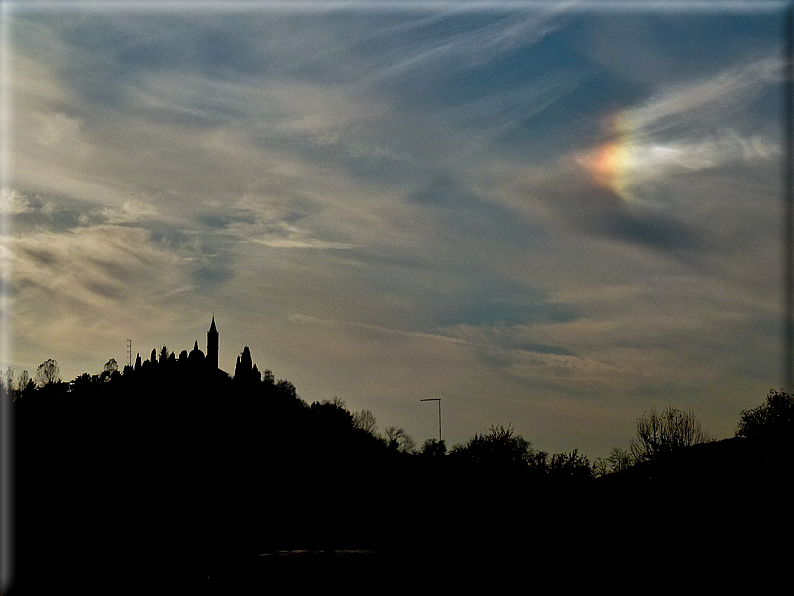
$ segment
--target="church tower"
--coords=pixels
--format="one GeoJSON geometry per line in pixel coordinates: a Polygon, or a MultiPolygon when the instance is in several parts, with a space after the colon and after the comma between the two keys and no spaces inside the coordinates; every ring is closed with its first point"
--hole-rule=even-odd
{"type": "Polygon", "coordinates": [[[207,333],[207,353],[206,358],[207,366],[214,370],[218,370],[219,336],[213,315],[211,326],[207,333]]]}

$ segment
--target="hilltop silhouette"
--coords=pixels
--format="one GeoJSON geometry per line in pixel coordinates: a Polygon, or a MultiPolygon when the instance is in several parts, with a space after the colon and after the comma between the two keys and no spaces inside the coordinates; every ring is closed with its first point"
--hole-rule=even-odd
{"type": "MultiPolygon", "coordinates": [[[[690,413],[671,408],[639,417],[637,438],[654,447],[631,454],[617,449],[609,461],[592,461],[577,451],[550,455],[508,427],[496,426],[449,450],[443,441],[429,439],[417,450],[401,429],[390,428],[381,436],[372,412],[352,413],[339,398],[307,405],[289,380],[276,380],[270,369],[260,373],[247,346],[239,355],[233,377],[217,367],[218,332],[213,317],[205,356],[197,347],[176,357],[166,346],[120,371],[111,359],[99,375],[82,374],[70,382],[60,381],[55,360],[43,362],[35,383],[26,373],[2,383],[3,399],[14,399],[16,580],[21,593],[52,593],[76,585],[85,593],[119,593],[113,588],[134,582],[157,587],[156,593],[187,593],[189,587],[213,585],[223,594],[234,583],[262,584],[267,578],[327,566],[341,579],[384,567],[417,568],[452,557],[485,565],[518,561],[533,574],[563,573],[569,557],[584,557],[592,565],[606,565],[615,556],[625,565],[664,564],[699,556],[705,547],[724,562],[739,557],[751,562],[765,542],[791,531],[793,524],[782,503],[790,480],[793,398],[785,391],[771,391],[766,403],[743,414],[734,437],[716,442],[702,432],[690,433],[688,442],[666,433],[671,428],[699,428],[690,413]],[[662,425],[656,434],[642,434],[647,422],[662,425]]],[[[767,562],[781,551],[762,551],[767,562]]]]}

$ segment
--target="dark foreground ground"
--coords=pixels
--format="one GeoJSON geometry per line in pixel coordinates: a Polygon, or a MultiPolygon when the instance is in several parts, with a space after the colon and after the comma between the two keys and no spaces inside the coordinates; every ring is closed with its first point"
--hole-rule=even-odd
{"type": "Polygon", "coordinates": [[[550,590],[567,593],[604,586],[611,592],[680,593],[752,590],[754,594],[789,592],[794,561],[794,516],[791,503],[793,458],[790,450],[749,449],[739,440],[695,448],[682,460],[547,490],[531,483],[517,484],[502,475],[480,483],[465,477],[466,485],[433,493],[432,508],[426,499],[360,497],[357,493],[336,507],[299,510],[317,513],[301,526],[281,508],[252,519],[247,510],[232,506],[214,518],[204,509],[168,503],[167,494],[152,490],[138,491],[131,507],[118,508],[102,494],[76,490],[73,476],[64,477],[60,494],[74,494],[73,499],[53,501],[51,492],[35,491],[24,501],[17,497],[17,557],[11,594],[49,595],[62,594],[217,594],[326,593],[343,589],[346,593],[454,593],[550,590]],[[306,550],[309,540],[334,544],[334,550],[306,550]],[[304,536],[297,541],[295,528],[303,528],[304,536]],[[298,545],[268,547],[287,541],[298,545]]]}
{"type": "Polygon", "coordinates": [[[109,555],[94,561],[66,552],[63,557],[44,557],[37,566],[25,565],[23,580],[5,594],[103,594],[211,594],[216,595],[346,593],[493,593],[543,591],[570,593],[605,588],[612,593],[692,593],[696,591],[734,593],[748,589],[757,594],[785,592],[791,587],[790,574],[793,568],[790,523],[738,537],[731,528],[699,524],[696,519],[675,519],[656,509],[645,520],[638,519],[633,532],[623,527],[610,534],[585,535],[563,529],[559,534],[506,532],[494,529],[499,544],[454,547],[389,550],[286,551],[248,556],[193,568],[182,563],[172,568],[165,562],[151,567],[144,557],[127,556],[126,560],[115,560],[109,555]]]}

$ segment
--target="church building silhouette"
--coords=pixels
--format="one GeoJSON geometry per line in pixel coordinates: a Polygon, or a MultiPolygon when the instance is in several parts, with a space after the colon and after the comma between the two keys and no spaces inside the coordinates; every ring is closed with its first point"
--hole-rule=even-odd
{"type": "MultiPolygon", "coordinates": [[[[197,340],[195,341],[193,349],[187,356],[188,361],[196,363],[202,362],[205,369],[209,371],[218,370],[219,333],[216,326],[215,320],[213,314],[211,325],[207,333],[207,351],[206,355],[199,349],[197,340]]],[[[180,353],[180,360],[182,360],[182,356],[180,353]]]]}
{"type": "MultiPolygon", "coordinates": [[[[169,366],[174,364],[186,371],[205,379],[219,379],[232,376],[225,371],[219,368],[219,334],[215,319],[213,314],[210,327],[207,332],[206,355],[199,347],[198,340],[195,341],[192,351],[182,350],[178,357],[164,346],[158,356],[157,348],[152,350],[150,360],[142,362],[139,353],[136,359],[134,370],[153,370],[156,364],[169,366]]],[[[246,346],[243,351],[237,358],[234,374],[235,379],[251,381],[259,381],[262,377],[257,367],[252,361],[249,348],[246,346]]]]}
{"type": "Polygon", "coordinates": [[[178,358],[164,346],[158,358],[157,348],[152,350],[150,360],[142,362],[139,352],[137,356],[134,369],[139,370],[156,363],[165,364],[172,362],[178,362],[182,364],[188,364],[194,371],[198,370],[214,375],[220,373],[226,375],[227,373],[219,368],[219,333],[213,315],[210,327],[207,332],[206,355],[199,347],[197,339],[191,351],[184,350],[180,353],[178,358]]]}

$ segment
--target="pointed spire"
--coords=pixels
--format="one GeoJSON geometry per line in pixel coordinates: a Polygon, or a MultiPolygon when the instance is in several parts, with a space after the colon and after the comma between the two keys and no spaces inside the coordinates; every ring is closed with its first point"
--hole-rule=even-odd
{"type": "Polygon", "coordinates": [[[217,369],[218,367],[219,336],[215,322],[214,313],[213,314],[211,325],[207,333],[207,357],[210,368],[217,369]]]}

